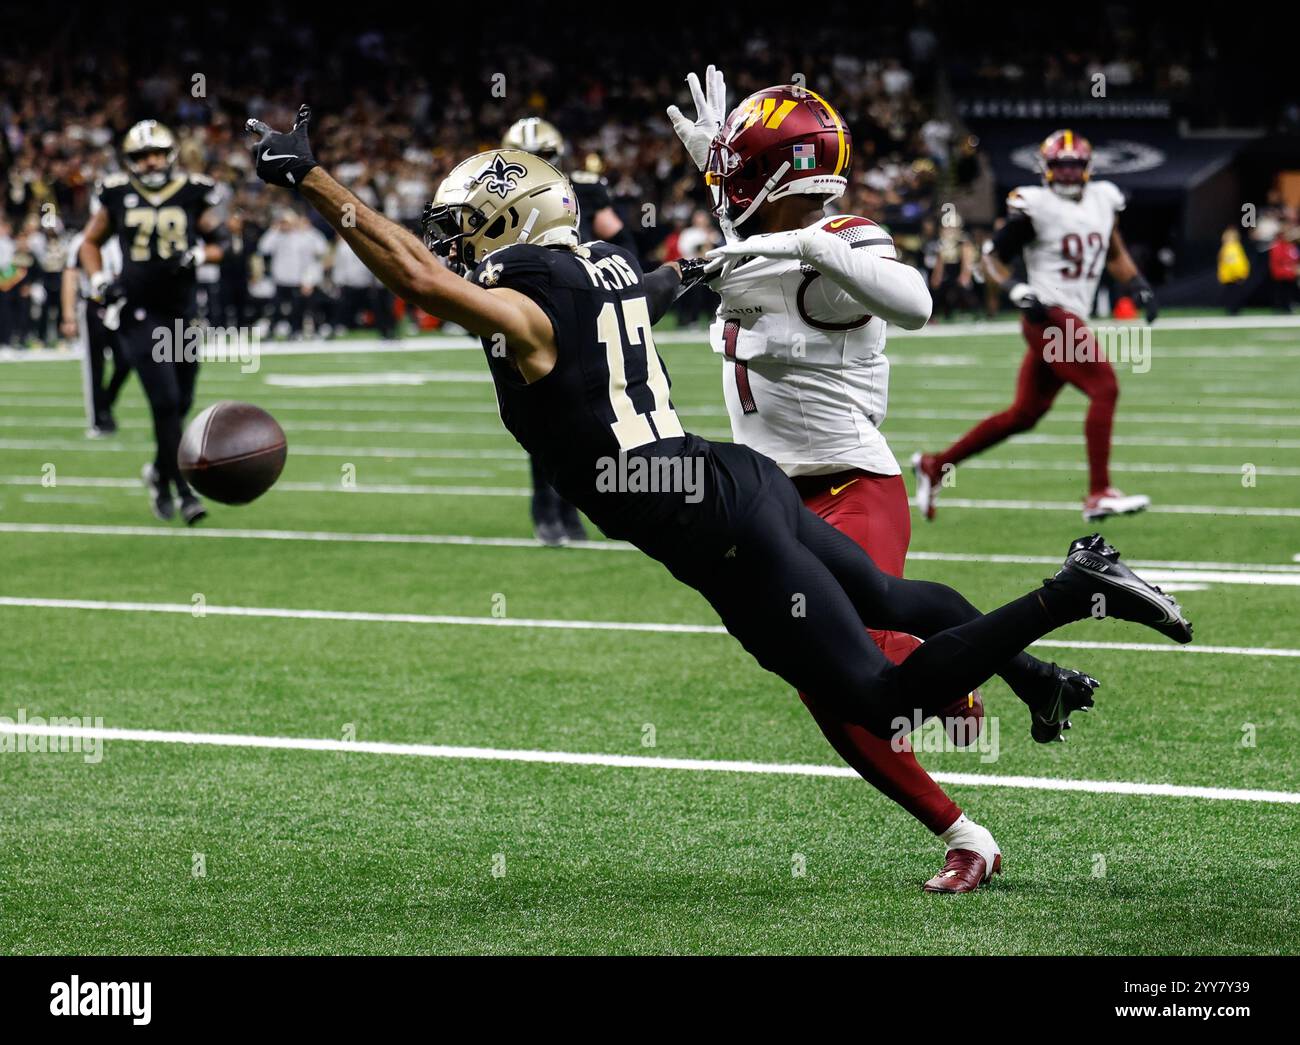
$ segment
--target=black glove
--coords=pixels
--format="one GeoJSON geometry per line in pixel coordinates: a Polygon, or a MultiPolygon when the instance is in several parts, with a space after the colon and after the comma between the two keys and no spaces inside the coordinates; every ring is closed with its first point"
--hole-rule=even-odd
{"type": "Polygon", "coordinates": [[[318,164],[312,152],[308,136],[311,108],[304,103],[300,108],[293,129],[287,133],[276,132],[262,121],[250,118],[246,122],[247,132],[262,135],[253,148],[256,173],[262,180],[270,184],[288,188],[297,188],[306,175],[318,164]]]}
{"type": "Polygon", "coordinates": [[[679,297],[698,284],[712,279],[722,269],[725,259],[714,259],[702,258],[686,259],[677,260],[680,272],[681,284],[675,297],[679,297]]]}
{"type": "Polygon", "coordinates": [[[166,259],[165,266],[168,271],[174,274],[184,271],[193,272],[204,262],[206,252],[204,247],[197,245],[179,253],[174,253],[166,259]]]}
{"type": "Polygon", "coordinates": [[[1140,274],[1130,282],[1130,290],[1136,302],[1144,310],[1146,322],[1151,325],[1156,320],[1159,311],[1154,292],[1147,280],[1140,274]]]}

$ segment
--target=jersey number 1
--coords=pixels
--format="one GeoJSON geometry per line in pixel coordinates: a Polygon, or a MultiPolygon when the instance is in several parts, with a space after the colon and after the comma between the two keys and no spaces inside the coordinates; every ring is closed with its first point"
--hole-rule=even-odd
{"type": "Polygon", "coordinates": [[[618,309],[612,301],[604,304],[597,318],[597,337],[605,348],[609,380],[608,389],[615,420],[611,427],[620,449],[627,451],[660,439],[684,436],[684,431],[670,403],[668,382],[650,333],[651,324],[645,297],[622,299],[623,325],[632,341],[626,345],[618,319],[618,309]],[[646,384],[652,394],[654,406],[648,415],[639,413],[628,393],[625,350],[642,349],[646,363],[646,384]]]}

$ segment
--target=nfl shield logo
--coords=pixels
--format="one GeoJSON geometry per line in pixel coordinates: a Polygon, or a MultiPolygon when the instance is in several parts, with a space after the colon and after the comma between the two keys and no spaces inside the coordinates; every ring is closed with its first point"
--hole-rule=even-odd
{"type": "Polygon", "coordinates": [[[816,163],[815,156],[816,152],[815,143],[793,145],[793,167],[794,171],[814,169],[816,163]]]}

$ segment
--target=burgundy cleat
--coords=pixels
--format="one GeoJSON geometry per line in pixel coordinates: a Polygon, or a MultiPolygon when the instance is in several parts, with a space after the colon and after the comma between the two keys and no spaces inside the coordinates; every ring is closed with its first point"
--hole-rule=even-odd
{"type": "Polygon", "coordinates": [[[947,735],[955,747],[962,749],[969,748],[976,743],[982,732],[985,712],[981,693],[978,687],[938,712],[939,718],[943,722],[947,735]]]}
{"type": "Polygon", "coordinates": [[[924,884],[923,888],[925,892],[954,894],[971,892],[991,880],[992,876],[1001,873],[1002,861],[1000,853],[995,854],[992,869],[988,872],[985,858],[970,849],[949,850],[943,870],[924,884]]]}

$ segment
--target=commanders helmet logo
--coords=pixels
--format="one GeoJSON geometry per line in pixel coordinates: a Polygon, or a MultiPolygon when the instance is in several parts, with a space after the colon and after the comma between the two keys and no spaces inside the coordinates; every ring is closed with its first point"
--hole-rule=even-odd
{"type": "Polygon", "coordinates": [[[493,159],[490,165],[484,167],[473,180],[479,182],[483,182],[486,189],[504,199],[517,187],[519,180],[527,174],[527,169],[520,163],[506,160],[499,153],[493,159]]]}

